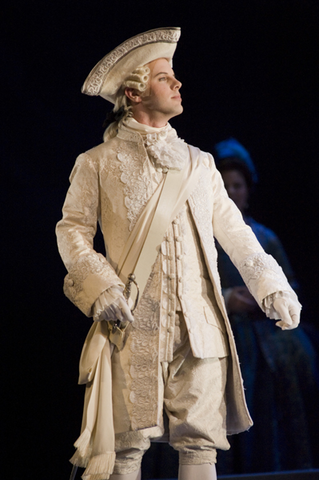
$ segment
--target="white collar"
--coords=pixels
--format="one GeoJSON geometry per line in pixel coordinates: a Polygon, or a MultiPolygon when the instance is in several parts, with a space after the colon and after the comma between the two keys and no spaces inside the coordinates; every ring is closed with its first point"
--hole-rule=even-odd
{"type": "Polygon", "coordinates": [[[182,169],[189,156],[187,146],[183,140],[178,137],[176,132],[168,122],[166,126],[158,128],[138,123],[134,118],[130,117],[123,122],[124,127],[141,135],[147,152],[152,162],[156,168],[168,168],[178,170],[182,169]]]}
{"type": "Polygon", "coordinates": [[[132,117],[127,117],[124,122],[124,126],[125,126],[136,131],[142,135],[144,135],[156,133],[160,133],[164,131],[167,132],[172,129],[172,128],[168,122],[164,127],[152,127],[148,125],[142,124],[132,117]]]}

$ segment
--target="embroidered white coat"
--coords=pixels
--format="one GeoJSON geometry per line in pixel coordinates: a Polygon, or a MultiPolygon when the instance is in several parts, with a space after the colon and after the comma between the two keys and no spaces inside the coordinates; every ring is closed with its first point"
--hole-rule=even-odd
{"type": "MultiPolygon", "coordinates": [[[[56,225],[59,250],[68,272],[64,284],[64,293],[85,315],[91,316],[94,303],[101,293],[114,284],[123,285],[115,271],[125,243],[144,206],[153,193],[150,164],[141,136],[122,127],[116,137],[79,156],[70,177],[71,184],[63,208],[63,219],[56,225]],[[98,221],[103,233],[107,253],[105,258],[93,250],[93,243],[98,221]]],[[[210,154],[202,152],[200,158],[202,172],[197,186],[189,198],[188,202],[199,236],[209,274],[212,282],[217,303],[225,322],[232,360],[227,381],[227,433],[235,433],[247,429],[252,423],[246,406],[237,354],[221,291],[214,238],[215,237],[240,271],[249,289],[262,309],[264,298],[278,291],[292,291],[281,269],[271,256],[266,255],[251,230],[244,222],[238,209],[228,197],[219,173],[210,154]]],[[[132,375],[128,384],[129,394],[126,399],[130,420],[129,430],[158,426],[162,406],[155,401],[158,394],[157,376],[158,368],[158,332],[160,320],[160,308],[154,308],[154,302],[159,302],[161,297],[153,298],[147,287],[136,313],[129,341],[131,350],[139,359],[138,363],[140,368],[138,375],[132,375]],[[143,387],[143,401],[138,401],[139,388],[143,387]]],[[[208,330],[196,328],[195,317],[189,317],[187,328],[197,333],[190,337],[194,357],[205,358],[212,356],[212,351],[207,342],[208,330]]]]}

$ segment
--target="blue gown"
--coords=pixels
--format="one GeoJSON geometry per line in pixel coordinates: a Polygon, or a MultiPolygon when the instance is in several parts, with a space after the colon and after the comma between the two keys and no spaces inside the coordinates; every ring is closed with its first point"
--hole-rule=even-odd
{"type": "MultiPolygon", "coordinates": [[[[254,421],[254,426],[247,432],[230,437],[231,448],[228,452],[218,451],[217,468],[218,474],[229,474],[263,472],[312,468],[318,464],[319,443],[317,438],[319,423],[317,412],[319,396],[318,386],[316,382],[316,352],[310,339],[302,327],[289,331],[283,331],[275,325],[275,321],[267,318],[259,308],[252,313],[229,314],[240,361],[248,407],[254,421]]],[[[288,258],[277,236],[268,228],[248,217],[244,219],[251,227],[265,251],[273,256],[282,267],[292,287],[297,287],[288,258]]],[[[223,289],[245,285],[237,270],[221,247],[217,243],[219,272],[223,289]]]]}

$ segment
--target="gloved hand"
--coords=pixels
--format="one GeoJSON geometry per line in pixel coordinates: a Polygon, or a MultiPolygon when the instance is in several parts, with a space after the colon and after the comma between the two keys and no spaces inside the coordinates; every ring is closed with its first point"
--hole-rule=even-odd
{"type": "Polygon", "coordinates": [[[118,286],[111,286],[104,294],[104,298],[107,299],[108,306],[103,309],[103,307],[99,306],[98,321],[104,320],[109,321],[116,321],[118,320],[122,322],[126,321],[133,322],[134,318],[128,305],[124,297],[123,293],[123,289],[118,286]],[[104,310],[101,312],[101,308],[104,310]]]}
{"type": "Polygon", "coordinates": [[[273,305],[274,310],[276,311],[281,320],[277,321],[275,324],[283,330],[288,330],[296,328],[299,324],[300,320],[300,314],[301,308],[299,303],[290,298],[283,297],[279,297],[274,300],[273,305]]]}
{"type": "Polygon", "coordinates": [[[128,321],[133,323],[134,319],[129,307],[123,295],[123,294],[115,300],[111,305],[104,310],[103,315],[103,319],[107,321],[114,321],[118,320],[122,322],[128,321]]]}

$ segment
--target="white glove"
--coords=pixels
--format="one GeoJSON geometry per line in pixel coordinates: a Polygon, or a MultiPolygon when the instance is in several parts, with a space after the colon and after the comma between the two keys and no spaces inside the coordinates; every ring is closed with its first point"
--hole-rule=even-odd
{"type": "Polygon", "coordinates": [[[118,320],[122,322],[125,321],[133,322],[134,318],[128,305],[124,297],[122,288],[118,286],[112,286],[107,290],[103,293],[97,301],[94,307],[94,321],[101,321],[103,320],[108,321],[116,321],[118,320]]]}
{"type": "Polygon", "coordinates": [[[275,324],[283,330],[288,330],[296,328],[299,324],[300,320],[300,315],[301,307],[299,303],[290,298],[283,297],[279,297],[274,300],[273,304],[273,308],[276,312],[281,320],[277,321],[275,324]]]}
{"type": "Polygon", "coordinates": [[[121,296],[116,299],[110,306],[105,309],[102,315],[102,318],[107,321],[114,321],[118,320],[122,322],[128,321],[133,323],[134,319],[129,307],[122,293],[121,296]]]}

